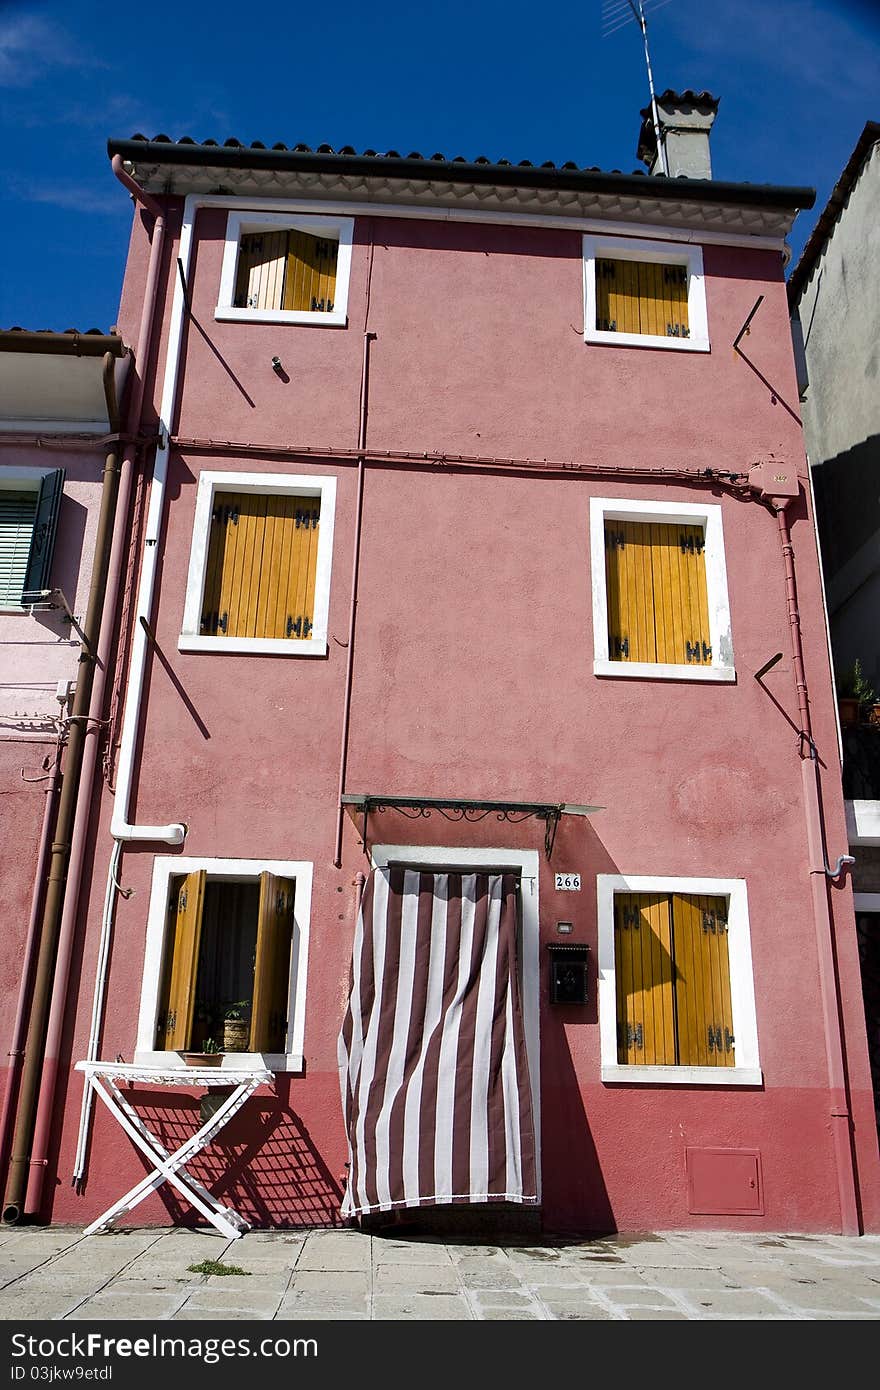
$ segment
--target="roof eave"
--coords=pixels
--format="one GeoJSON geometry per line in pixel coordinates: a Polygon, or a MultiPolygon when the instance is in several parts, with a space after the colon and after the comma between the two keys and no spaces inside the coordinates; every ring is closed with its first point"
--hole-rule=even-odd
{"type": "MultiPolygon", "coordinates": [[[[432,183],[513,189],[600,193],[700,202],[795,211],[813,207],[816,191],[806,187],[746,184],[589,170],[391,156],[373,156],[258,149],[242,146],[210,146],[160,141],[108,140],[109,156],[118,154],[137,171],[149,167],[223,169],[233,172],[316,174],[359,179],[432,183]]],[[[165,191],[151,178],[151,191],[165,191]]]]}

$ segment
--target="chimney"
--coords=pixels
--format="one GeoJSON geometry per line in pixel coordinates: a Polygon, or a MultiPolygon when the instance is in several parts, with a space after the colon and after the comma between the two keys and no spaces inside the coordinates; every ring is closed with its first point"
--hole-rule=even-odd
{"type": "MultiPolygon", "coordinates": [[[[685,177],[695,179],[708,179],[712,178],[709,138],[720,100],[705,91],[698,94],[688,89],[680,94],[668,89],[656,98],[661,135],[665,146],[670,177],[685,177]]],[[[658,154],[651,107],[647,105],[640,113],[643,119],[636,156],[649,167],[649,174],[663,174],[663,169],[658,154]]]]}

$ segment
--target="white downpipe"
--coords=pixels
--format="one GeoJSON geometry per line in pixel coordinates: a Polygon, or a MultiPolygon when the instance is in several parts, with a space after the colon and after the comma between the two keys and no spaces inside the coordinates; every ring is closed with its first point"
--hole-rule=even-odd
{"type": "MultiPolygon", "coordinates": [[[[112,906],[117,884],[118,865],[123,842],[117,840],[114,844],[108,871],[98,952],[89,1039],[86,1056],[89,1061],[97,1060],[100,1036],[100,1027],[106,983],[112,922],[112,906]]],[[[92,1105],[92,1088],[86,1084],[83,1091],[78,1138],[72,1181],[75,1186],[84,1175],[92,1105]]]]}
{"type": "MultiPolygon", "coordinates": [[[[100,933],[87,1060],[96,1061],[100,1045],[100,1026],[107,979],[115,897],[118,890],[117,873],[123,842],[161,842],[181,845],[187,832],[184,823],[156,826],[132,824],[127,820],[131,798],[136,741],[140,718],[148,639],[140,618],[149,624],[152,611],[159,544],[161,536],[170,445],[169,441],[177,394],[184,309],[183,286],[175,276],[166,362],[159,416],[160,445],[156,455],[148,511],[132,649],[123,720],[115,799],[110,829],[114,844],[109,865],[100,933]]],[[[84,1175],[92,1108],[92,1088],[86,1083],[83,1096],[72,1183],[77,1184],[84,1175]]],[[[179,250],[185,281],[190,267],[194,218],[200,201],[191,195],[185,199],[179,250]]]]}
{"type": "MultiPolygon", "coordinates": [[[[133,643],[122,729],[116,791],[110,833],[116,840],[181,844],[186,836],[186,826],[180,823],[161,826],[132,824],[128,820],[137,736],[140,718],[148,639],[142,622],[150,624],[163,517],[170,446],[169,439],[176,401],[184,311],[183,289],[179,276],[175,276],[163,390],[159,413],[160,444],[156,455],[147,517],[143,559],[134,624],[133,643]]],[[[189,270],[196,199],[189,195],[185,202],[179,249],[185,280],[189,270]]]]}

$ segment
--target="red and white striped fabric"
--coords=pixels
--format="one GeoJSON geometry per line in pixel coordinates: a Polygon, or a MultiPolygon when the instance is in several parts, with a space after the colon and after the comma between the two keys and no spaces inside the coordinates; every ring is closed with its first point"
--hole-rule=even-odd
{"type": "Polygon", "coordinates": [[[385,867],[371,873],[364,891],[354,941],[351,995],[338,1047],[343,1106],[349,1143],[349,1179],[341,1211],[347,1216],[397,1208],[456,1203],[537,1202],[536,1167],[530,1084],[516,964],[516,876],[434,872],[385,867]]]}

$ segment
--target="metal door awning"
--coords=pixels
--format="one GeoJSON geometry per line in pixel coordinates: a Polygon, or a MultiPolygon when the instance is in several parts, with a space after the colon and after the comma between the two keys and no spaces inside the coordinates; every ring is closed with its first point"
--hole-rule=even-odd
{"type": "Polygon", "coordinates": [[[553,803],[493,801],[451,798],[433,798],[372,794],[344,794],[341,799],[342,806],[361,816],[363,846],[366,853],[369,816],[371,812],[398,811],[410,819],[429,819],[435,811],[445,819],[452,822],[474,823],[482,821],[494,814],[499,821],[515,824],[531,819],[543,820],[545,824],[544,846],[547,859],[551,858],[557,827],[563,815],[586,817],[604,807],[566,803],[553,803]]]}

